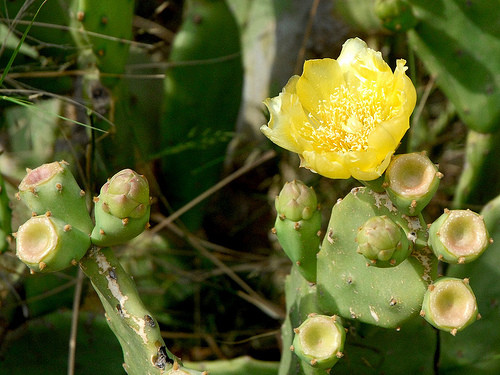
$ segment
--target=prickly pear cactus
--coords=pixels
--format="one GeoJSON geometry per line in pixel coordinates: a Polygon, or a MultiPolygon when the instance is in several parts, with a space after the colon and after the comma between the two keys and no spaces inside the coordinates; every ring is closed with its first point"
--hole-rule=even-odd
{"type": "MultiPolygon", "coordinates": [[[[454,336],[481,317],[475,295],[467,277],[438,277],[438,262],[451,263],[456,266],[475,261],[486,249],[491,242],[488,230],[481,216],[468,210],[447,210],[433,223],[428,225],[424,220],[422,211],[435,193],[442,175],[424,154],[412,153],[395,156],[388,167],[382,183],[375,191],[368,187],[355,188],[333,206],[329,223],[319,252],[301,253],[305,257],[313,257],[316,264],[316,283],[295,264],[286,282],[287,310],[288,316],[282,329],[285,348],[279,374],[325,374],[335,364],[335,373],[402,373],[433,369],[437,338],[431,326],[454,336]],[[405,350],[395,351],[380,347],[383,340],[412,341],[416,334],[427,352],[416,363],[405,350]],[[342,337],[327,325],[327,320],[346,328],[345,343],[333,339],[342,337]],[[395,358],[408,358],[407,363],[392,364],[383,360],[385,356],[395,358]],[[365,365],[353,365],[352,360],[361,356],[366,361],[365,365]],[[321,317],[322,323],[306,324],[316,316],[321,317]],[[373,353],[369,353],[360,346],[379,348],[373,353]],[[321,350],[316,350],[315,341],[324,343],[321,350]],[[301,343],[296,347],[298,342],[307,342],[306,351],[301,343]],[[326,353],[337,355],[326,357],[326,353]],[[287,349],[290,344],[292,353],[287,349]]],[[[294,198],[290,207],[278,198],[278,214],[289,212],[290,217],[304,209],[294,198]]],[[[296,252],[292,252],[290,237],[295,233],[291,231],[278,237],[286,253],[294,262],[296,252]]],[[[316,233],[305,231],[302,235],[312,241],[316,233]]],[[[280,193],[280,198],[290,195],[288,186],[280,193]]]]}

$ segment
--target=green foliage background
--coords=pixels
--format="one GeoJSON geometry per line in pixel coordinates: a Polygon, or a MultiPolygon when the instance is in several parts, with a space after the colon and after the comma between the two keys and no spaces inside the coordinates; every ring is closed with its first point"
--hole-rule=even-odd
{"type": "MultiPolygon", "coordinates": [[[[485,213],[492,237],[497,240],[480,260],[465,268],[449,267],[449,275],[470,275],[483,319],[455,337],[440,335],[440,348],[426,348],[425,355],[412,357],[407,369],[426,369],[436,374],[495,374],[500,370],[500,314],[497,264],[500,258],[500,210],[494,198],[500,194],[499,138],[500,122],[500,1],[452,0],[322,0],[263,0],[109,1],[47,0],[19,49],[19,43],[42,0],[0,1],[0,67],[5,76],[0,89],[0,170],[2,178],[0,228],[9,235],[30,215],[13,197],[25,169],[62,158],[70,162],[82,186],[94,195],[107,177],[122,168],[133,167],[149,178],[155,200],[151,231],[116,252],[127,270],[133,275],[143,299],[160,323],[168,346],[175,354],[200,366],[214,366],[213,374],[245,373],[276,374],[281,354],[280,327],[285,318],[284,281],[291,267],[269,230],[274,220],[272,201],[285,181],[298,177],[317,189],[325,222],[332,204],[353,186],[353,181],[329,181],[298,168],[298,158],[272,146],[257,129],[267,121],[262,102],[266,97],[276,95],[292,74],[300,74],[304,58],[337,57],[344,40],[357,35],[382,52],[388,63],[404,57],[419,95],[410,130],[398,152],[426,151],[446,175],[427,213],[432,221],[445,208],[470,208],[485,213]],[[168,216],[219,182],[223,182],[215,192],[172,222],[161,224],[168,216]],[[258,363],[213,362],[247,355],[266,362],[258,363]],[[242,168],[249,169],[237,178],[230,174],[242,168]],[[9,70],[9,60],[17,53],[9,70]]],[[[75,374],[123,374],[121,349],[107,326],[99,300],[77,269],[50,275],[30,275],[15,257],[13,241],[2,239],[0,259],[0,373],[66,374],[72,322],[77,322],[75,374]],[[75,285],[80,285],[84,293],[75,295],[75,285]]],[[[359,372],[397,374],[403,353],[378,350],[381,342],[409,348],[420,328],[411,326],[404,337],[362,326],[350,351],[359,372]]],[[[335,373],[347,373],[354,368],[341,361],[335,373]]],[[[285,348],[284,361],[291,355],[285,348]]]]}

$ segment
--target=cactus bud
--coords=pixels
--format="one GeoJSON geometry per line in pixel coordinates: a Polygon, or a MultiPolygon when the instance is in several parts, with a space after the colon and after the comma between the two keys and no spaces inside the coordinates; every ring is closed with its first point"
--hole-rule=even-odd
{"type": "Polygon", "coordinates": [[[346,334],[344,328],[338,321],[336,316],[330,316],[310,314],[308,317],[298,328],[294,329],[295,334],[292,347],[294,352],[301,360],[315,368],[322,369],[330,369],[343,356],[342,351],[344,346],[346,334]]]}
{"type": "Polygon", "coordinates": [[[424,296],[422,310],[420,314],[432,325],[437,328],[451,333],[454,335],[478,319],[478,311],[476,298],[469,284],[468,279],[460,279],[448,277],[442,277],[430,285],[424,296]]]}
{"type": "Polygon", "coordinates": [[[36,272],[52,272],[62,270],[73,265],[83,257],[91,245],[89,235],[61,220],[49,215],[42,215],[29,218],[27,222],[20,226],[16,236],[16,253],[19,259],[25,263],[31,269],[36,272]]]}
{"type": "Polygon", "coordinates": [[[295,179],[294,181],[285,183],[285,184],[275,202],[277,212],[290,220],[295,221],[306,220],[310,219],[317,210],[317,199],[313,188],[306,185],[302,182],[295,179]]]}
{"type": "Polygon", "coordinates": [[[112,215],[121,219],[128,218],[140,218],[146,213],[150,198],[149,193],[149,187],[148,182],[145,177],[138,174],[130,169],[125,169],[114,175],[101,189],[99,199],[103,200],[103,208],[112,215]]]}
{"type": "Polygon", "coordinates": [[[386,191],[392,201],[398,208],[402,212],[410,216],[417,216],[432,198],[438,187],[442,175],[437,168],[428,157],[420,153],[411,153],[399,155],[393,158],[386,171],[385,176],[385,184],[386,191]]]}
{"type": "Polygon", "coordinates": [[[490,242],[490,238],[483,218],[478,214],[469,210],[447,210],[430,226],[429,233],[429,245],[438,259],[448,263],[461,264],[471,262],[480,256],[488,246],[490,242]]]}
{"type": "Polygon", "coordinates": [[[98,246],[112,246],[123,243],[139,235],[146,227],[149,221],[150,207],[149,186],[147,181],[144,177],[129,169],[125,169],[116,174],[101,188],[100,195],[95,200],[95,221],[96,223],[91,235],[92,243],[98,246]]]}
{"type": "Polygon", "coordinates": [[[86,233],[90,233],[93,226],[92,221],[88,213],[85,198],[81,195],[81,190],[68,167],[68,163],[63,161],[44,164],[28,172],[19,185],[19,196],[24,203],[34,212],[38,215],[41,215],[48,211],[60,219],[86,233]]]}
{"type": "Polygon", "coordinates": [[[318,209],[316,195],[313,189],[308,187],[302,181],[294,181],[286,183],[276,200],[276,208],[279,216],[276,219],[274,231],[284,251],[300,272],[305,279],[311,282],[316,282],[316,255],[319,250],[320,243],[321,215],[318,209]]]}
{"type": "Polygon", "coordinates": [[[399,264],[406,259],[411,252],[412,248],[410,242],[406,236],[402,228],[398,226],[395,222],[385,215],[383,216],[375,216],[367,220],[358,230],[356,240],[358,243],[358,247],[357,251],[368,259],[372,265],[385,268],[395,266],[399,264]]]}

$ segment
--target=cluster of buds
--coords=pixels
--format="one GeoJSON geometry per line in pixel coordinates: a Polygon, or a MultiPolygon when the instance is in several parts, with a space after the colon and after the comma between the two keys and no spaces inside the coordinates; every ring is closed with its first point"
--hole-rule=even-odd
{"type": "Polygon", "coordinates": [[[16,255],[34,272],[52,272],[62,270],[78,263],[92,245],[101,246],[110,246],[124,243],[142,232],[148,223],[150,207],[149,187],[146,179],[129,169],[119,172],[102,187],[100,196],[96,200],[95,217],[96,225],[92,222],[86,202],[85,193],[79,186],[68,167],[68,163],[63,161],[45,164],[33,170],[27,170],[27,174],[20,183],[17,198],[25,203],[32,212],[32,217],[19,227],[16,235],[16,255]]]}

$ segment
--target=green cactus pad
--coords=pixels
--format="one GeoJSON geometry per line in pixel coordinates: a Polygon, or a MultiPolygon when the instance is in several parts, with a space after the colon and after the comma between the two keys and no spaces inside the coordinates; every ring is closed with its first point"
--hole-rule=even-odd
{"type": "Polygon", "coordinates": [[[411,153],[394,156],[385,173],[385,179],[384,186],[388,194],[393,202],[402,213],[413,216],[418,215],[430,201],[437,190],[442,175],[438,170],[435,164],[423,153],[411,153]]]}
{"type": "Polygon", "coordinates": [[[30,218],[27,222],[20,226],[16,236],[16,256],[35,272],[53,272],[62,270],[76,264],[85,254],[90,247],[91,243],[88,235],[77,228],[70,225],[66,222],[48,215],[43,215],[30,218]]]}
{"type": "Polygon", "coordinates": [[[486,249],[491,241],[483,218],[478,214],[469,210],[446,210],[430,227],[429,232],[429,245],[438,259],[448,263],[463,264],[473,261],[479,257],[486,249]]]}
{"type": "Polygon", "coordinates": [[[20,183],[18,196],[28,207],[33,212],[38,215],[42,215],[49,211],[54,216],[75,228],[89,234],[92,230],[93,224],[87,209],[85,197],[85,193],[78,185],[74,177],[68,167],[68,163],[62,161],[49,163],[32,170],[28,170],[27,174],[20,183]]]}
{"type": "Polygon", "coordinates": [[[337,203],[333,208],[326,235],[317,258],[318,264],[318,303],[322,311],[327,314],[338,314],[347,319],[357,319],[363,322],[387,328],[399,327],[408,319],[418,314],[428,285],[436,273],[436,259],[426,245],[426,226],[421,217],[411,217],[400,213],[386,194],[376,193],[367,188],[355,188],[342,200],[337,203]],[[414,243],[414,250],[407,260],[396,267],[388,268],[378,268],[367,265],[367,260],[356,252],[358,245],[355,241],[358,229],[371,217],[387,215],[403,229],[408,239],[414,243]]]}
{"type": "Polygon", "coordinates": [[[449,332],[453,335],[462,330],[477,320],[478,316],[478,309],[475,295],[470,287],[468,279],[460,279],[449,277],[442,277],[429,286],[424,298],[422,308],[420,315],[424,317],[430,324],[439,329],[449,332]]]}
{"type": "Polygon", "coordinates": [[[343,355],[342,353],[345,341],[346,333],[343,326],[339,322],[337,316],[328,316],[324,315],[310,314],[308,317],[298,328],[294,329],[295,335],[293,342],[293,350],[296,355],[311,366],[317,368],[326,370],[332,368],[335,364],[343,355]]]}

